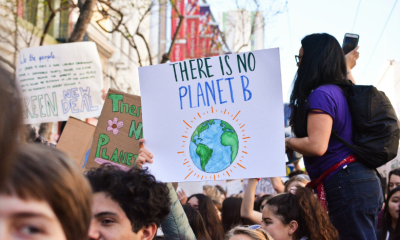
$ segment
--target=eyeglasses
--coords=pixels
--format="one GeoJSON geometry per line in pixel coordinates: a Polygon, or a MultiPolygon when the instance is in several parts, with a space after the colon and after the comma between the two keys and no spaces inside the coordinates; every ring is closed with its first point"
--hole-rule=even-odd
{"type": "Polygon", "coordinates": [[[300,60],[302,57],[303,56],[295,55],[295,59],[297,64],[299,64],[300,60]]]}

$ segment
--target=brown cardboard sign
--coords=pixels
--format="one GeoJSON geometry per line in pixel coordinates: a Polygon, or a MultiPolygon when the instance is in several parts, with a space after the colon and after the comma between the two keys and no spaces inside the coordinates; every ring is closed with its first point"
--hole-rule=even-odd
{"type": "Polygon", "coordinates": [[[97,126],[96,130],[94,134],[89,156],[84,169],[89,169],[93,167],[98,167],[104,163],[109,163],[118,167],[124,170],[127,170],[134,167],[139,153],[139,140],[143,135],[143,129],[141,111],[141,97],[129,94],[113,89],[109,89],[97,126]]]}
{"type": "Polygon", "coordinates": [[[59,149],[63,151],[72,158],[74,159],[76,164],[81,168],[83,164],[86,154],[88,150],[91,145],[91,141],[93,137],[96,127],[88,123],[82,121],[73,117],[69,117],[69,118],[60,138],[57,145],[57,149],[59,149]]]}

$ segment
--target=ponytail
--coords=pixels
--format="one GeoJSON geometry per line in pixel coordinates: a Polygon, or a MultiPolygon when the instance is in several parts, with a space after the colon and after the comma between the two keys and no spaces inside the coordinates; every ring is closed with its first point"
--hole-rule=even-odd
{"type": "Polygon", "coordinates": [[[298,223],[298,227],[294,234],[294,239],[298,240],[303,237],[307,237],[311,240],[336,240],[340,238],[337,231],[330,222],[328,215],[323,209],[311,191],[306,188],[298,186],[296,193],[288,193],[280,194],[268,200],[266,204],[269,208],[281,221],[284,225],[288,225],[293,220],[298,223]]]}

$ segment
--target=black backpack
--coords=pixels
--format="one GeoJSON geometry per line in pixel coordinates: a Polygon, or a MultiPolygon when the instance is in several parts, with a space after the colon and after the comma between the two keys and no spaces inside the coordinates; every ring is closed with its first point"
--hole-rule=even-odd
{"type": "Polygon", "coordinates": [[[394,109],[386,95],[382,92],[378,90],[373,86],[357,85],[343,85],[339,85],[345,94],[352,118],[353,124],[353,140],[354,144],[352,145],[343,139],[337,134],[336,130],[332,131],[332,136],[354,151],[360,162],[370,168],[377,168],[385,164],[396,157],[398,150],[400,133],[399,126],[399,122],[394,109]]]}

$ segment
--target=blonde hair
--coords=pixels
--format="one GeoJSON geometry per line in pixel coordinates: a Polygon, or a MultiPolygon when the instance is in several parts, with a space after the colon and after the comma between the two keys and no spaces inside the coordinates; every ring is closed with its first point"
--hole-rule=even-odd
{"type": "Polygon", "coordinates": [[[271,235],[266,232],[262,229],[260,228],[256,229],[256,230],[244,227],[238,226],[229,231],[226,235],[225,240],[228,240],[235,235],[245,235],[250,237],[254,240],[274,240],[271,236],[271,235]]]}
{"type": "Polygon", "coordinates": [[[206,185],[204,185],[203,188],[204,194],[213,200],[218,202],[218,203],[222,204],[222,194],[219,189],[214,186],[206,185]]]}
{"type": "Polygon", "coordinates": [[[301,182],[305,184],[309,183],[310,181],[307,175],[301,174],[302,175],[298,175],[294,176],[288,180],[285,184],[284,192],[288,192],[288,186],[294,182],[301,182]]]}

